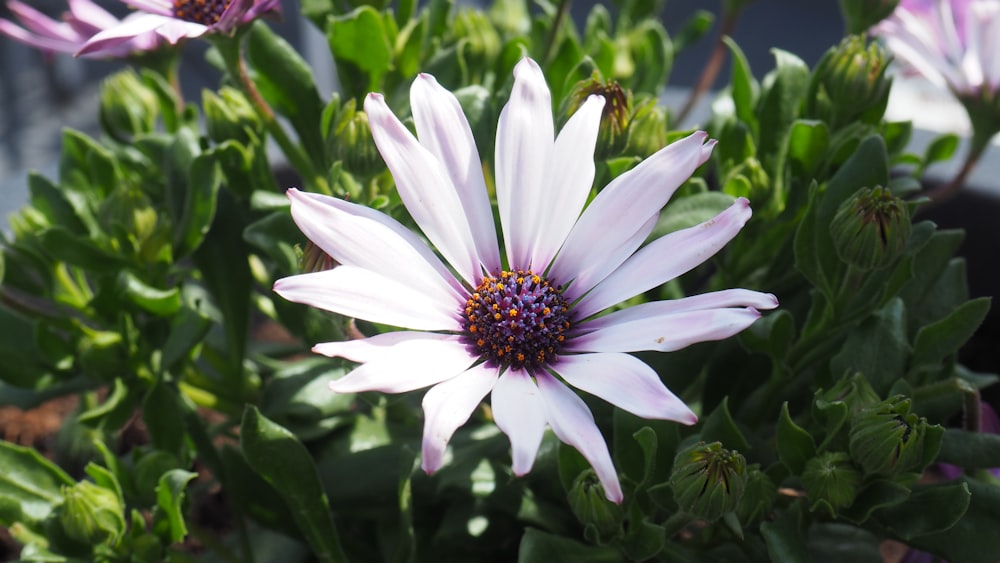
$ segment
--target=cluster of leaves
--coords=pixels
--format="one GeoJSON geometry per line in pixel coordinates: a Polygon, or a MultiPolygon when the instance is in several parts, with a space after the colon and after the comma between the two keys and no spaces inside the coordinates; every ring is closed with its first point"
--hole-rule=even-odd
{"type": "Polygon", "coordinates": [[[409,83],[422,70],[456,93],[473,127],[485,163],[492,161],[494,129],[514,65],[526,53],[542,63],[560,119],[592,92],[614,99],[599,138],[598,187],[679,135],[656,100],[676,53],[707,30],[711,18],[701,13],[672,39],[656,19],[663,2],[621,1],[614,17],[597,5],[577,30],[561,3],[497,0],[489,10],[457,9],[447,0],[385,2],[302,0],[302,11],[327,37],[344,90],[324,101],[308,63],[262,22],[215,42],[210,55],[225,71],[222,86],[196,104],[180,100],[167,79],[150,69],[115,74],[103,88],[100,139],[67,130],[58,180],[30,176],[30,206],[13,218],[0,263],[0,402],[30,407],[57,395],[76,394],[81,401],[52,462],[31,449],[0,443],[0,520],[24,546],[23,561],[275,560],[292,561],[810,560],[846,543],[857,557],[870,559],[880,539],[895,538],[960,562],[1000,558],[1000,540],[975,533],[999,525],[1000,487],[976,478],[925,484],[916,479],[936,460],[971,469],[1000,466],[997,438],[942,427],[997,377],[971,373],[956,362],[956,352],[983,319],[989,302],[967,296],[964,263],[954,256],[962,234],[910,219],[920,200],[906,201],[927,164],[950,157],[957,139],[943,136],[924,156],[905,153],[910,125],[882,120],[890,85],[884,52],[855,37],[834,48],[813,70],[791,53],[775,51],[776,67],[758,82],[735,43],[731,81],[707,127],[719,143],[709,165],[664,209],[656,231],[667,232],[708,219],[742,195],[753,201],[755,215],[738,239],[711,263],[647,296],[672,297],[732,286],[776,293],[783,305],[737,338],[643,358],[703,416],[695,428],[639,419],[588,398],[621,474],[626,500],[620,507],[606,501],[583,457],[547,434],[531,475],[516,479],[510,470],[509,445],[483,408],[451,441],[451,460],[432,477],[416,469],[420,435],[419,395],[330,394],[326,384],[351,369],[348,363],[304,355],[311,343],[345,338],[356,328],[349,322],[273,297],[270,285],[315,259],[292,221],[265,149],[275,140],[305,188],[349,198],[407,219],[370,138],[361,103],[368,90],[380,91],[405,116],[409,83]],[[877,188],[876,238],[857,237],[856,204],[877,188]],[[222,523],[198,516],[212,506],[221,507],[222,523]]]}

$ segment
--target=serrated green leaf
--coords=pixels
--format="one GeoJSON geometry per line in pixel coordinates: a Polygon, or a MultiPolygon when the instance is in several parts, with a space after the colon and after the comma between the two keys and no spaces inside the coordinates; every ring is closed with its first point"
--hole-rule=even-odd
{"type": "MultiPolygon", "coordinates": [[[[327,28],[327,38],[333,55],[339,66],[347,62],[368,75],[368,80],[365,86],[370,90],[379,90],[382,78],[392,67],[393,51],[391,41],[383,19],[377,11],[369,6],[361,6],[347,14],[330,18],[327,28]]],[[[435,29],[432,21],[431,36],[436,36],[435,29]]]]}
{"type": "Polygon", "coordinates": [[[163,474],[159,479],[156,489],[157,506],[162,512],[168,524],[167,536],[171,543],[180,542],[187,534],[187,528],[184,520],[183,507],[185,492],[188,482],[197,477],[197,473],[190,472],[182,469],[172,469],[163,474]]]}
{"type": "Polygon", "coordinates": [[[968,341],[982,322],[990,308],[990,298],[984,297],[969,301],[961,305],[949,315],[939,321],[924,327],[918,332],[913,345],[914,353],[911,363],[911,369],[916,369],[922,366],[933,366],[938,364],[950,355],[955,353],[964,343],[968,341]]]}
{"type": "Polygon", "coordinates": [[[728,407],[728,395],[722,401],[705,420],[700,433],[701,440],[711,443],[716,441],[721,442],[723,447],[731,450],[735,450],[745,454],[750,449],[750,445],[730,413],[728,407]]]}
{"type": "Polygon", "coordinates": [[[858,494],[853,504],[849,507],[840,511],[840,516],[856,524],[861,524],[867,521],[876,510],[898,505],[906,500],[910,494],[910,490],[901,484],[886,480],[880,479],[867,484],[858,494]]]}
{"type": "Polygon", "coordinates": [[[889,303],[850,332],[839,353],[831,359],[830,368],[832,373],[841,374],[847,372],[864,374],[873,388],[880,396],[884,396],[893,383],[904,375],[906,364],[911,352],[906,333],[905,309],[901,299],[895,297],[889,303]]]}
{"type": "Polygon", "coordinates": [[[1000,528],[1000,486],[989,484],[973,479],[964,480],[971,494],[968,509],[959,521],[945,531],[916,537],[908,542],[916,548],[934,553],[949,561],[960,561],[964,563],[990,563],[1000,560],[1000,534],[992,533],[1000,528]]]}
{"type": "Polygon", "coordinates": [[[744,54],[735,41],[728,37],[724,37],[723,40],[729,48],[733,56],[730,82],[736,117],[756,133],[758,125],[758,119],[755,111],[759,86],[754,78],[748,62],[744,54]]]}
{"type": "Polygon", "coordinates": [[[19,523],[36,532],[42,532],[42,524],[57,506],[64,502],[60,487],[73,485],[75,481],[60,468],[40,455],[36,450],[20,446],[4,441],[0,441],[0,490],[0,524],[7,526],[19,523]]]}
{"type": "Polygon", "coordinates": [[[952,527],[965,513],[969,506],[971,496],[968,487],[963,481],[915,486],[906,501],[900,504],[880,510],[876,513],[876,517],[897,536],[904,540],[910,540],[917,537],[946,530],[952,527]]]}
{"type": "Polygon", "coordinates": [[[174,255],[179,258],[187,256],[201,244],[210,227],[216,211],[217,194],[223,179],[214,153],[206,153],[197,156],[191,162],[185,194],[185,199],[179,221],[174,227],[174,255]]]}
{"type": "Polygon", "coordinates": [[[778,153],[783,146],[790,127],[798,111],[798,106],[807,90],[810,76],[808,66],[794,54],[778,49],[771,49],[777,63],[775,68],[765,79],[757,113],[759,117],[758,152],[761,162],[773,165],[778,161],[778,153]]]}
{"type": "Polygon", "coordinates": [[[815,442],[810,434],[792,420],[788,410],[788,402],[783,403],[776,430],[776,446],[779,458],[795,474],[801,474],[808,460],[815,456],[816,452],[815,442]]]}
{"type": "Polygon", "coordinates": [[[240,445],[247,462],[254,471],[275,488],[290,506],[297,525],[320,561],[346,561],[331,514],[328,500],[321,486],[315,463],[306,448],[287,430],[264,417],[254,406],[248,406],[244,413],[240,435],[240,445]]]}
{"type": "Polygon", "coordinates": [[[788,159],[796,174],[804,181],[811,180],[821,162],[825,156],[829,146],[829,129],[823,121],[801,120],[796,120],[791,127],[788,140],[788,159]]]}

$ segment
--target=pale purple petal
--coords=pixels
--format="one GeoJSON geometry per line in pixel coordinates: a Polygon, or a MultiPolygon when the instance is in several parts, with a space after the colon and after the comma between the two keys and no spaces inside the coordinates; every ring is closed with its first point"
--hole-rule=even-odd
{"type": "Polygon", "coordinates": [[[78,23],[86,26],[94,30],[94,32],[108,28],[118,24],[120,20],[104,9],[90,0],[68,0],[68,6],[73,19],[78,23]]]}
{"type": "Polygon", "coordinates": [[[657,301],[637,305],[586,321],[578,327],[585,332],[650,316],[659,316],[684,312],[735,307],[750,307],[760,310],[769,310],[778,307],[777,298],[772,294],[743,289],[729,289],[676,299],[657,301]]]}
{"type": "Polygon", "coordinates": [[[606,497],[611,501],[620,504],[624,498],[616,471],[603,435],[597,427],[592,414],[581,398],[571,390],[547,373],[536,374],[536,381],[545,410],[546,418],[553,431],[561,441],[576,448],[591,465],[604,488],[606,497]]]}
{"type": "Polygon", "coordinates": [[[576,304],[575,311],[582,317],[587,317],[677,277],[687,272],[706,261],[735,237],[749,219],[751,214],[748,200],[740,197],[732,206],[712,219],[701,224],[666,235],[652,242],[627,260],[623,264],[576,304]]]}
{"type": "Polygon", "coordinates": [[[359,366],[343,377],[330,383],[329,388],[336,393],[349,393],[367,391],[379,391],[387,393],[402,393],[434,385],[457,376],[467,370],[475,360],[468,353],[464,344],[453,339],[451,340],[416,340],[404,341],[387,348],[381,356],[359,366]]]}
{"type": "MultiPolygon", "coordinates": [[[[667,352],[679,350],[698,342],[722,340],[740,332],[755,322],[761,314],[754,308],[723,308],[659,315],[650,315],[619,322],[605,321],[603,328],[573,338],[568,344],[567,350],[583,352],[623,352],[654,351],[667,352]]],[[[632,309],[643,309],[643,305],[637,305],[632,309]]]]}
{"type": "Polygon", "coordinates": [[[662,149],[633,168],[619,176],[600,192],[587,207],[571,231],[565,243],[553,262],[549,277],[562,283],[572,281],[571,289],[574,295],[582,295],[621,264],[649,234],[655,224],[655,218],[672,195],[708,157],[712,145],[706,150],[707,133],[697,132],[662,149]]]}
{"type": "Polygon", "coordinates": [[[78,48],[79,43],[66,41],[61,39],[54,39],[33,34],[18,26],[6,20],[0,19],[0,33],[27,45],[46,51],[66,53],[72,53],[78,48]]]}
{"type": "Polygon", "coordinates": [[[435,156],[449,175],[458,194],[474,240],[477,253],[484,268],[495,275],[501,268],[501,264],[497,236],[481,163],[470,125],[456,97],[438,84],[434,77],[427,74],[420,74],[412,85],[410,94],[411,108],[419,142],[435,156]]]}
{"type": "Polygon", "coordinates": [[[276,280],[274,290],[285,299],[341,314],[350,317],[417,330],[461,330],[461,325],[457,314],[462,303],[453,299],[451,291],[443,287],[437,293],[431,294],[416,290],[405,281],[384,276],[366,269],[348,265],[342,265],[329,270],[292,276],[276,280]]]}
{"type": "Polygon", "coordinates": [[[380,358],[387,350],[404,342],[423,341],[454,341],[459,337],[455,335],[429,332],[403,331],[396,331],[378,334],[367,338],[343,341],[329,342],[317,344],[311,348],[313,352],[332,357],[339,357],[359,363],[364,363],[380,358]]]}
{"type": "Polygon", "coordinates": [[[174,19],[164,16],[147,13],[135,13],[126,18],[118,25],[98,33],[89,39],[77,52],[78,56],[108,51],[135,37],[158,29],[170,23],[174,19]]]}
{"type": "Polygon", "coordinates": [[[170,0],[121,0],[126,4],[138,10],[156,14],[173,17],[173,2],[170,0]]]}
{"type": "Polygon", "coordinates": [[[368,115],[374,140],[395,181],[399,195],[410,214],[427,237],[465,280],[476,286],[481,278],[479,259],[476,246],[459,197],[449,177],[433,154],[421,145],[390,110],[380,94],[369,94],[365,101],[365,110],[368,115]]]}
{"type": "Polygon", "coordinates": [[[421,468],[429,474],[435,472],[442,465],[447,445],[455,431],[468,420],[472,413],[497,382],[498,372],[496,368],[488,368],[481,364],[470,369],[456,377],[436,385],[427,391],[422,402],[425,419],[422,444],[422,453],[421,468]]]}
{"type": "Polygon", "coordinates": [[[225,10],[218,20],[211,28],[226,32],[232,29],[241,23],[244,17],[256,1],[253,0],[233,0],[227,5],[225,10]]]}
{"type": "Polygon", "coordinates": [[[495,423],[510,439],[512,451],[512,469],[515,475],[522,476],[530,471],[536,457],[544,432],[546,424],[545,412],[538,388],[530,376],[522,370],[508,370],[500,377],[492,391],[491,404],[495,423]]]}
{"type": "Polygon", "coordinates": [[[689,425],[697,423],[697,416],[675,395],[663,384],[654,370],[636,357],[620,353],[592,353],[561,356],[553,369],[570,385],[601,398],[610,403],[642,418],[671,420],[689,425]]]}
{"type": "Polygon", "coordinates": [[[20,23],[26,30],[45,37],[56,38],[68,41],[78,41],[82,40],[67,24],[54,20],[31,6],[14,0],[10,0],[7,5],[11,13],[15,15],[20,23]]]}
{"type": "Polygon", "coordinates": [[[531,247],[531,256],[538,271],[543,271],[551,261],[579,217],[591,190],[595,174],[594,151],[605,99],[601,96],[591,96],[570,118],[556,139],[551,162],[547,168],[547,178],[544,189],[537,193],[533,205],[545,212],[531,247]]]}
{"type": "Polygon", "coordinates": [[[369,269],[386,277],[397,277],[404,272],[406,283],[419,291],[437,294],[441,288],[451,288],[453,300],[461,300],[464,290],[448,269],[425,243],[411,231],[390,217],[366,206],[350,203],[337,198],[300,191],[293,188],[286,192],[291,202],[291,214],[296,223],[306,236],[337,262],[369,269]]]}
{"type": "Polygon", "coordinates": [[[554,129],[550,94],[540,67],[532,59],[522,58],[514,70],[515,81],[509,101],[502,110],[498,124],[495,152],[495,170],[498,207],[509,266],[513,269],[543,271],[548,264],[534,264],[531,252],[549,212],[538,205],[537,196],[550,187],[545,184],[547,170],[552,164],[552,154],[554,150],[554,129]]]}
{"type": "Polygon", "coordinates": [[[209,27],[196,22],[192,22],[176,19],[170,19],[156,29],[156,33],[165,39],[171,44],[176,44],[184,39],[200,37],[209,31],[209,27]]]}

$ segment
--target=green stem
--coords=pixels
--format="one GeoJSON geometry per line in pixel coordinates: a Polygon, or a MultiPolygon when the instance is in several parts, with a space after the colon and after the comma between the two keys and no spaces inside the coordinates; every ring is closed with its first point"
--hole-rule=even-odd
{"type": "Polygon", "coordinates": [[[241,42],[239,36],[235,38],[217,35],[214,43],[222,55],[228,71],[235,77],[242,90],[256,110],[259,116],[269,133],[279,146],[289,162],[302,177],[307,190],[330,195],[331,191],[325,176],[315,167],[313,162],[301,147],[294,142],[278,121],[272,109],[263,98],[250,76],[241,53],[241,42]]]}
{"type": "Polygon", "coordinates": [[[715,39],[713,50],[698,80],[692,89],[684,105],[674,120],[674,127],[682,124],[703,94],[711,88],[721,70],[727,54],[727,47],[723,39],[731,34],[735,29],[741,10],[732,11],[724,11],[719,30],[715,39]]]}
{"type": "Polygon", "coordinates": [[[668,540],[677,534],[693,520],[691,516],[685,512],[680,510],[671,516],[670,516],[663,525],[665,532],[665,538],[668,540]]]}
{"type": "Polygon", "coordinates": [[[552,56],[559,30],[568,12],[571,0],[561,0],[552,24],[552,27],[548,36],[541,61],[548,62],[552,56]]]}
{"type": "Polygon", "coordinates": [[[941,203],[950,199],[956,195],[964,185],[971,171],[975,168],[987,145],[974,144],[970,149],[964,162],[958,173],[947,183],[925,194],[935,203],[941,203]]]}

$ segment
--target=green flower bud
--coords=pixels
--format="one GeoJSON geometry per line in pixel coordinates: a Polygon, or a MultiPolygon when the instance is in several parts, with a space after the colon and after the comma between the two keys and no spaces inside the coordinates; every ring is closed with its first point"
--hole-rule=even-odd
{"type": "Polygon", "coordinates": [[[837,510],[848,507],[853,503],[862,481],[862,474],[854,467],[849,456],[843,452],[829,452],[824,452],[808,461],[802,476],[802,484],[812,504],[810,509],[816,511],[821,506],[833,517],[837,510]]]}
{"type": "Polygon", "coordinates": [[[874,188],[862,188],[840,206],[830,226],[836,252],[842,261],[864,271],[881,268],[889,265],[902,255],[910,235],[910,216],[908,206],[886,188],[878,186],[874,188]]]}
{"type": "Polygon", "coordinates": [[[568,499],[571,510],[581,523],[593,525],[602,537],[606,538],[620,532],[624,514],[620,505],[607,500],[604,490],[593,470],[588,469],[580,474],[574,482],[568,493],[568,499]]]}
{"type": "Polygon", "coordinates": [[[737,514],[739,521],[745,524],[750,524],[764,518],[771,510],[777,497],[777,486],[765,473],[761,471],[757,463],[748,468],[747,481],[743,496],[737,509],[737,514]]]}
{"type": "Polygon", "coordinates": [[[667,145],[667,117],[661,108],[657,106],[656,100],[651,99],[636,105],[628,131],[628,138],[625,152],[629,155],[639,156],[645,158],[667,145]]]}
{"type": "Polygon", "coordinates": [[[852,421],[849,437],[849,449],[851,456],[862,468],[866,474],[873,475],[894,476],[906,473],[922,471],[935,457],[940,446],[941,427],[929,425],[926,420],[910,412],[910,399],[898,395],[859,412],[852,421]]]}
{"type": "Polygon", "coordinates": [[[110,381],[128,372],[128,352],[121,336],[118,332],[102,331],[92,331],[81,338],[77,345],[77,353],[80,367],[85,375],[100,381],[110,381]]]}
{"type": "Polygon", "coordinates": [[[243,93],[231,87],[222,87],[218,94],[208,90],[203,91],[203,105],[208,136],[216,143],[220,143],[230,139],[235,140],[245,145],[249,145],[262,137],[263,126],[256,110],[243,93]]]}
{"type": "Polygon", "coordinates": [[[827,121],[834,130],[858,120],[874,124],[880,120],[883,115],[892,81],[885,75],[891,57],[877,41],[866,44],[866,39],[858,34],[843,39],[839,45],[830,49],[821,60],[813,75],[808,98],[809,114],[827,121]]]}
{"type": "Polygon", "coordinates": [[[894,11],[900,0],[840,0],[840,8],[846,22],[848,34],[861,34],[888,16],[894,11]]]}
{"type": "Polygon", "coordinates": [[[498,32],[486,13],[478,10],[466,9],[458,12],[451,24],[453,36],[461,42],[462,54],[469,77],[465,82],[470,83],[481,83],[483,77],[487,70],[493,68],[501,52],[503,42],[498,32]]]}
{"type": "Polygon", "coordinates": [[[116,543],[123,533],[126,527],[121,500],[115,492],[88,481],[83,481],[71,486],[63,486],[62,491],[64,502],[59,509],[59,521],[68,536],[85,544],[116,543]]]}
{"type": "Polygon", "coordinates": [[[101,86],[99,118],[101,125],[110,136],[122,142],[128,142],[138,135],[152,132],[159,114],[159,100],[155,92],[147,86],[135,72],[130,69],[115,74],[105,79],[101,86]]]}
{"type": "Polygon", "coordinates": [[[353,100],[344,105],[342,117],[335,134],[338,158],[342,161],[345,170],[362,177],[368,177],[384,170],[385,166],[372,137],[367,114],[355,110],[353,100]]]}
{"type": "Polygon", "coordinates": [[[831,388],[817,394],[815,401],[816,405],[821,408],[827,404],[838,402],[843,402],[847,405],[849,413],[855,413],[863,409],[878,404],[881,399],[871,386],[866,377],[859,372],[850,377],[843,377],[831,388]]]}
{"type": "Polygon", "coordinates": [[[680,509],[698,518],[710,521],[714,521],[737,508],[743,496],[747,482],[746,460],[739,452],[723,449],[720,442],[709,443],[699,442],[680,451],[676,456],[670,480],[674,493],[674,497],[680,509]]]}
{"type": "Polygon", "coordinates": [[[115,242],[110,243],[117,246],[109,249],[116,253],[120,253],[129,249],[137,249],[148,239],[156,233],[158,221],[157,213],[147,195],[138,188],[119,183],[113,190],[109,196],[100,203],[98,217],[103,232],[111,236],[115,242]]]}
{"type": "Polygon", "coordinates": [[[331,269],[337,265],[337,262],[318,246],[310,240],[306,242],[305,248],[297,247],[300,271],[304,273],[309,273],[322,271],[331,269]]]}
{"type": "Polygon", "coordinates": [[[602,160],[619,155],[625,147],[632,113],[632,101],[631,92],[624,91],[617,81],[602,81],[596,70],[590,78],[577,82],[571,89],[564,102],[562,112],[564,120],[569,118],[591,95],[602,96],[606,100],[601,119],[596,148],[595,159],[602,160]]]}

